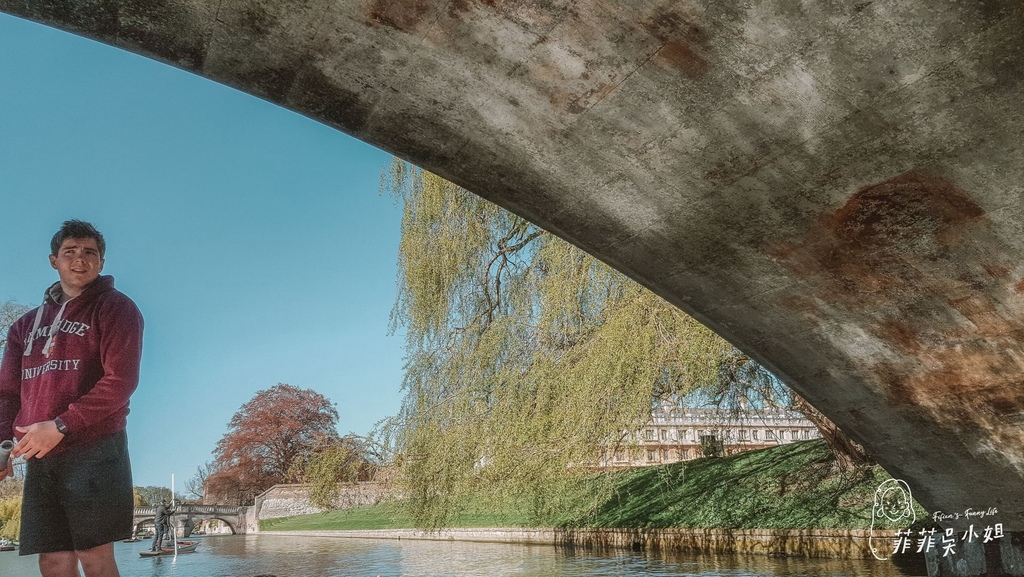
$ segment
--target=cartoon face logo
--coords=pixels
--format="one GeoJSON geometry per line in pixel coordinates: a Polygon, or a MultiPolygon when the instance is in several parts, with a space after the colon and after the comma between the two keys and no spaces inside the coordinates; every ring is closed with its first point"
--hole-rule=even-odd
{"type": "Polygon", "coordinates": [[[880,484],[875,493],[873,515],[882,517],[894,522],[909,519],[911,524],[917,519],[913,509],[912,500],[909,486],[903,480],[891,479],[880,484]]]}
{"type": "Polygon", "coordinates": [[[875,492],[872,513],[872,522],[869,537],[869,547],[874,557],[879,560],[887,560],[888,557],[879,556],[879,549],[874,545],[875,535],[875,520],[881,521],[884,519],[890,522],[902,522],[908,525],[916,522],[916,514],[913,507],[913,500],[909,485],[901,479],[890,479],[880,484],[875,492]]]}

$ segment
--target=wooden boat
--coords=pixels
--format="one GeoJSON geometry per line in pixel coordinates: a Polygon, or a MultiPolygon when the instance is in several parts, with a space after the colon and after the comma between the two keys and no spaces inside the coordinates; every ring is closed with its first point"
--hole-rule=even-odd
{"type": "MultiPolygon", "coordinates": [[[[144,550],[139,552],[141,557],[151,557],[176,554],[173,546],[165,545],[160,547],[157,551],[144,550]]],[[[200,541],[193,541],[179,540],[177,543],[177,554],[195,552],[200,541]]]]}

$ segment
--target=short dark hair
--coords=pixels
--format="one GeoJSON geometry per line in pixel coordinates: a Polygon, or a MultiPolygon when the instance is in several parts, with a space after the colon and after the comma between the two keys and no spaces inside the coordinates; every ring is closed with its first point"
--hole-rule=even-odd
{"type": "Polygon", "coordinates": [[[63,242],[68,239],[85,239],[90,238],[95,240],[100,254],[101,260],[105,256],[105,241],[102,234],[90,223],[75,219],[71,219],[64,222],[59,230],[54,235],[51,240],[51,255],[56,256],[63,242]]]}

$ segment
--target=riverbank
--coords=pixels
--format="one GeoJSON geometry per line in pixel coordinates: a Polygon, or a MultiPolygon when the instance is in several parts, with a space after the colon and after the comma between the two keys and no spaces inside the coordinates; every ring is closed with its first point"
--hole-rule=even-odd
{"type": "MultiPolygon", "coordinates": [[[[399,503],[261,521],[261,532],[403,539],[458,539],[655,550],[688,550],[715,553],[754,553],[781,556],[864,558],[871,556],[867,543],[872,523],[872,506],[876,488],[891,477],[876,465],[842,473],[834,468],[827,446],[822,441],[809,441],[728,456],[611,473],[609,490],[567,501],[571,504],[540,522],[523,507],[494,507],[487,499],[468,503],[450,528],[436,531],[419,531],[399,503]]],[[[889,537],[899,527],[876,524],[875,530],[889,537]]],[[[925,511],[916,505],[918,519],[924,519],[925,511]]]]}

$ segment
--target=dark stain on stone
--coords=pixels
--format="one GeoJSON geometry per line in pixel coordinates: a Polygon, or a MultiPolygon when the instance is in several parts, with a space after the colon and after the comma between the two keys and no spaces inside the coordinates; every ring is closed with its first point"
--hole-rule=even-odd
{"type": "Polygon", "coordinates": [[[170,0],[154,0],[150,2],[21,2],[5,9],[11,13],[113,45],[122,47],[189,70],[200,69],[206,55],[202,35],[198,31],[198,24],[187,6],[170,0]]]}
{"type": "Polygon", "coordinates": [[[468,13],[473,5],[472,0],[450,0],[447,8],[448,10],[448,15],[453,18],[458,18],[463,14],[468,13]]]}
{"type": "Polygon", "coordinates": [[[166,0],[153,0],[144,4],[130,3],[121,3],[118,16],[119,20],[118,45],[131,50],[169,63],[187,70],[197,71],[202,69],[206,58],[207,50],[205,34],[209,32],[203,27],[209,24],[201,21],[199,16],[191,11],[186,4],[166,0]]]}
{"type": "Polygon", "coordinates": [[[873,333],[880,338],[895,345],[905,352],[916,352],[922,349],[921,343],[918,340],[916,332],[906,323],[898,321],[894,319],[890,319],[880,323],[874,328],[873,333]]]}
{"type": "Polygon", "coordinates": [[[566,110],[573,114],[579,114],[584,112],[596,103],[603,99],[615,89],[615,86],[610,84],[602,84],[594,88],[590,89],[586,93],[571,98],[565,106],[566,110]]]}
{"type": "Polygon", "coordinates": [[[504,3],[503,0],[451,0],[448,4],[448,14],[453,18],[457,18],[472,11],[473,6],[482,5],[492,9],[501,8],[504,3]]]}
{"type": "Polygon", "coordinates": [[[709,39],[707,33],[697,22],[697,17],[666,9],[661,9],[641,23],[641,27],[663,44],[653,58],[655,63],[664,68],[676,69],[689,79],[698,78],[707,72],[709,65],[695,47],[706,45],[709,39]]]}
{"type": "Polygon", "coordinates": [[[956,186],[942,178],[914,172],[909,172],[882,183],[864,188],[853,195],[849,201],[832,216],[830,225],[839,241],[857,252],[867,251],[906,252],[933,257],[935,251],[941,251],[957,240],[951,230],[957,226],[982,217],[985,213],[972,199],[956,186]]]}
{"type": "Polygon", "coordinates": [[[681,40],[691,43],[704,44],[709,40],[705,31],[696,21],[696,17],[665,9],[661,9],[641,23],[642,27],[655,38],[664,43],[675,40],[681,40]]]}
{"type": "Polygon", "coordinates": [[[408,33],[414,32],[424,25],[429,24],[428,17],[435,9],[433,3],[427,0],[371,0],[365,11],[367,18],[366,23],[371,26],[381,26],[408,33]]]}
{"type": "Polygon", "coordinates": [[[974,4],[983,18],[988,22],[994,22],[1008,16],[1011,12],[1019,7],[1019,2],[1002,0],[978,0],[974,4]]]}
{"type": "Polygon", "coordinates": [[[76,2],[41,2],[25,1],[16,6],[5,7],[5,11],[33,20],[54,26],[60,29],[78,33],[108,43],[113,43],[119,31],[118,6],[111,2],[92,3],[76,2]]]}
{"type": "Polygon", "coordinates": [[[260,37],[266,36],[270,31],[276,22],[275,17],[267,11],[263,5],[257,4],[249,4],[240,12],[240,23],[244,30],[260,37]]]}
{"type": "Polygon", "coordinates": [[[708,66],[707,61],[694,51],[689,44],[674,40],[664,44],[654,57],[655,62],[667,68],[676,68],[687,77],[693,79],[701,77],[707,72],[708,66]]]}
{"type": "Polygon", "coordinates": [[[1005,266],[994,264],[983,263],[981,266],[989,276],[993,278],[993,279],[1004,280],[1010,277],[1011,268],[1005,266]]]}
{"type": "Polygon", "coordinates": [[[818,220],[799,245],[774,249],[783,262],[802,276],[813,276],[829,294],[827,299],[839,298],[854,308],[871,303],[908,300],[933,295],[916,262],[932,263],[948,258],[949,253],[965,241],[965,230],[984,217],[984,212],[966,193],[942,178],[911,172],[859,190],[840,209],[818,220]]]}
{"type": "Polygon", "coordinates": [[[958,276],[958,280],[965,286],[976,291],[982,291],[988,288],[989,284],[988,279],[980,275],[966,272],[958,276]]]}
{"type": "Polygon", "coordinates": [[[231,70],[233,77],[223,77],[222,81],[230,85],[236,86],[240,89],[276,103],[282,102],[291,88],[297,73],[298,65],[285,63],[280,66],[250,69],[235,68],[231,70]]]}
{"type": "Polygon", "coordinates": [[[863,359],[891,405],[912,406],[949,429],[999,427],[987,415],[1017,414],[1024,410],[1024,391],[1020,375],[1024,366],[1024,306],[1018,293],[1024,292],[1024,281],[1012,282],[1010,277],[1016,253],[994,234],[983,209],[963,190],[945,178],[918,172],[909,172],[854,192],[844,205],[810,223],[804,236],[795,242],[767,247],[764,251],[807,283],[814,297],[846,312],[845,320],[861,328],[891,349],[884,359],[863,359]]]}
{"type": "Polygon", "coordinates": [[[294,85],[287,98],[287,105],[350,134],[357,135],[363,130],[372,112],[372,107],[368,102],[367,94],[354,93],[338,86],[320,70],[314,66],[307,65],[303,67],[295,79],[294,85]]]}

